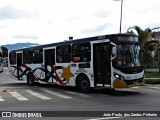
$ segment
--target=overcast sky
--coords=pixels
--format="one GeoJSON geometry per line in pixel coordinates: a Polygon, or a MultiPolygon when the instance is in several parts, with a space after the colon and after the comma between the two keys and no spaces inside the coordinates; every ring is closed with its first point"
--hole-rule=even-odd
{"type": "MultiPolygon", "coordinates": [[[[0,45],[11,44],[21,42],[29,42],[43,44],[53,43],[61,41],[67,40],[69,36],[73,36],[74,39],[108,34],[117,33],[119,32],[120,14],[120,10],[121,2],[117,0],[56,0],[0,0],[0,45]]],[[[148,28],[160,27],[160,0],[123,0],[123,9],[122,28],[122,32],[126,32],[128,28],[132,26],[137,25],[144,29],[150,27],[148,28]]]]}

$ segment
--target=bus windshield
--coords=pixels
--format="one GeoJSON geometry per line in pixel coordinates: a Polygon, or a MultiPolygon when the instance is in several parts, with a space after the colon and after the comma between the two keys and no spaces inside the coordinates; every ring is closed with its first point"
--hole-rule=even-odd
{"type": "Polygon", "coordinates": [[[119,66],[126,66],[131,67],[142,66],[142,62],[141,53],[140,45],[138,44],[127,44],[129,45],[125,44],[119,44],[121,45],[117,45],[117,53],[115,61],[116,59],[116,65],[119,66]]]}

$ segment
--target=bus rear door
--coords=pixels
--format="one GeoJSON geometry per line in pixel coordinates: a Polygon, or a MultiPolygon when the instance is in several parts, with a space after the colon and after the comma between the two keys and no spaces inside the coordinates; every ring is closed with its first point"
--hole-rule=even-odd
{"type": "Polygon", "coordinates": [[[45,49],[44,55],[45,53],[44,57],[45,55],[44,61],[45,59],[45,76],[46,80],[45,78],[46,82],[48,82],[51,77],[53,82],[52,74],[54,73],[51,73],[52,69],[52,68],[55,64],[55,49],[47,49],[46,51],[45,49]]]}
{"type": "Polygon", "coordinates": [[[17,74],[18,80],[21,80],[22,78],[21,73],[22,75],[22,67],[21,69],[22,65],[22,52],[15,53],[18,54],[15,56],[17,56],[16,60],[17,58],[17,74]]]}
{"type": "Polygon", "coordinates": [[[110,44],[108,43],[95,43],[97,44],[93,44],[93,59],[94,75],[94,85],[97,86],[97,84],[102,84],[103,86],[106,85],[110,85],[111,83],[111,69],[110,54],[110,44]]]}

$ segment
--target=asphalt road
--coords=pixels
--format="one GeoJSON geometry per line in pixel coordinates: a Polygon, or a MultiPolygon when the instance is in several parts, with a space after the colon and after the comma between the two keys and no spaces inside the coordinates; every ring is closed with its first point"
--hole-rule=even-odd
{"type": "Polygon", "coordinates": [[[44,84],[38,84],[34,86],[27,86],[26,81],[17,81],[9,78],[8,74],[8,70],[9,69],[5,68],[3,73],[0,74],[0,117],[3,111],[3,119],[22,119],[19,117],[23,116],[23,117],[27,116],[26,118],[22,118],[27,120],[32,118],[27,118],[29,114],[28,111],[37,113],[38,117],[42,116],[42,118],[34,118],[38,120],[44,119],[46,120],[50,119],[61,120],[111,120],[109,119],[118,120],[156,120],[160,119],[160,117],[128,117],[124,116],[124,112],[129,114],[134,113],[144,114],[149,111],[152,113],[157,113],[160,115],[160,108],[160,85],[146,85],[141,87],[137,87],[126,89],[119,89],[115,90],[105,89],[97,89],[90,93],[85,93],[77,92],[74,87],[66,87],[44,84]],[[14,118],[4,117],[11,113],[14,118]],[[108,114],[117,114],[115,115],[110,115],[108,114]],[[105,116],[104,114],[109,115],[105,116]],[[4,113],[7,111],[8,113],[4,113]]]}

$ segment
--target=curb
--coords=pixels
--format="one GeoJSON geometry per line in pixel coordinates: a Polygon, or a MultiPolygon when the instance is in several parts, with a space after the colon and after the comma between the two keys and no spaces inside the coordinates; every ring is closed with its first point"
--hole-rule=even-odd
{"type": "Polygon", "coordinates": [[[160,78],[145,78],[144,80],[146,85],[147,84],[157,84],[158,83],[159,85],[160,81],[160,78]]]}
{"type": "Polygon", "coordinates": [[[153,78],[143,78],[146,80],[150,79],[153,80],[160,79],[160,78],[155,78],[151,77],[153,78]]]}

